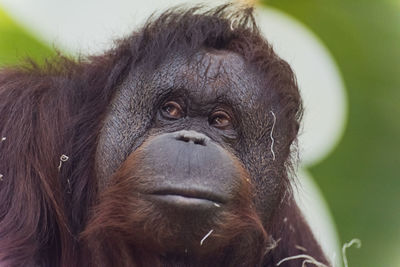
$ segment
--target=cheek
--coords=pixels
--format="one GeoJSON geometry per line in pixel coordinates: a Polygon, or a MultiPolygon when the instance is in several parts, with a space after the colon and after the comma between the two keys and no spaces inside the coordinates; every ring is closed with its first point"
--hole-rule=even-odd
{"type": "Polygon", "coordinates": [[[289,197],[292,193],[285,181],[282,177],[277,175],[276,171],[266,171],[262,176],[256,179],[254,187],[254,201],[256,209],[262,220],[264,223],[268,224],[272,218],[275,211],[279,210],[284,198],[289,197]]]}
{"type": "Polygon", "coordinates": [[[136,99],[135,92],[131,87],[122,87],[114,98],[109,111],[105,117],[102,129],[100,130],[95,157],[95,165],[100,189],[105,187],[113,174],[132,151],[136,150],[144,141],[147,130],[150,127],[152,116],[143,114],[153,114],[150,108],[151,102],[149,102],[149,106],[139,110],[140,105],[131,99],[136,99]],[[132,114],[132,105],[138,105],[138,110],[132,114]]]}
{"type": "Polygon", "coordinates": [[[263,222],[267,223],[271,220],[273,213],[278,209],[284,194],[291,195],[291,186],[290,181],[287,177],[287,173],[283,163],[277,160],[274,161],[271,157],[265,154],[265,150],[269,148],[267,142],[263,143],[260,143],[260,138],[251,140],[259,141],[255,143],[238,144],[235,149],[237,151],[242,151],[242,153],[238,156],[246,167],[251,178],[252,188],[252,197],[257,211],[263,222]]]}

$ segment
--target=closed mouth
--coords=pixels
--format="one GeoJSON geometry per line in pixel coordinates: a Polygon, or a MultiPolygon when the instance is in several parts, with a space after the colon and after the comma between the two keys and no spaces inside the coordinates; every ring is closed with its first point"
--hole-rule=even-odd
{"type": "Polygon", "coordinates": [[[220,195],[210,191],[206,190],[190,189],[169,188],[167,189],[159,189],[147,194],[151,199],[162,203],[167,204],[178,207],[187,208],[202,208],[207,209],[214,208],[218,208],[226,202],[226,198],[220,195]]]}
{"type": "Polygon", "coordinates": [[[165,189],[161,189],[153,191],[153,192],[149,194],[152,195],[163,197],[169,197],[184,198],[190,200],[190,199],[195,200],[199,200],[210,201],[219,204],[224,204],[226,201],[226,197],[223,196],[214,192],[212,192],[208,190],[190,189],[186,188],[182,189],[178,188],[167,188],[165,189]]]}

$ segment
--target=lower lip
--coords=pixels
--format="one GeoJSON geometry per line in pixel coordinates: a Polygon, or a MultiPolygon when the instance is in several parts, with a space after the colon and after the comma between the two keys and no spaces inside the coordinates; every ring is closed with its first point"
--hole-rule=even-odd
{"type": "Polygon", "coordinates": [[[192,197],[188,197],[180,195],[177,195],[168,194],[164,195],[149,195],[153,200],[172,206],[183,208],[191,208],[189,209],[197,208],[206,209],[215,208],[219,208],[220,204],[210,200],[201,198],[192,197]]]}

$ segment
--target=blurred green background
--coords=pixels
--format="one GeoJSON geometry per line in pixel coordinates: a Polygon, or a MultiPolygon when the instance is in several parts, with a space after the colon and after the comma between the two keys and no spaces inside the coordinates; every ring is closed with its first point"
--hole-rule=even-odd
{"type": "Polygon", "coordinates": [[[362,248],[348,250],[349,266],[362,267],[400,267],[400,52],[400,1],[355,0],[271,0],[262,2],[284,11],[307,25],[326,45],[334,57],[341,71],[347,91],[349,106],[347,127],[344,135],[336,149],[322,162],[309,168],[316,182],[320,187],[330,207],[337,226],[341,242],[345,242],[355,237],[360,238],[363,244],[362,248]]]}
{"type": "MultiPolygon", "coordinates": [[[[344,135],[339,144],[331,154],[321,162],[309,169],[324,195],[329,205],[338,229],[339,236],[342,244],[356,237],[362,240],[363,245],[361,249],[352,249],[347,251],[350,267],[400,267],[400,94],[400,0],[264,0],[261,4],[273,7],[289,14],[309,27],[325,44],[335,59],[341,71],[347,91],[349,106],[347,126],[344,135]]],[[[55,54],[52,48],[32,35],[13,20],[2,10],[0,1],[0,66],[14,64],[28,57],[41,61],[45,58],[55,54]]]]}
{"type": "Polygon", "coordinates": [[[36,61],[43,61],[44,58],[54,55],[54,51],[29,33],[11,19],[1,8],[1,1],[0,4],[0,66],[16,64],[29,57],[36,61]]]}

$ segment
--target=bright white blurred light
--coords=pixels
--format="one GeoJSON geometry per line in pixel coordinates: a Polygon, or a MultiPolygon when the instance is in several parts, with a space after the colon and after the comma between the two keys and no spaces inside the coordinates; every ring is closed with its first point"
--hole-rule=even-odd
{"type": "Polygon", "coordinates": [[[258,11],[258,20],[262,30],[267,39],[272,43],[275,50],[278,54],[290,64],[296,74],[298,82],[304,103],[305,110],[302,127],[299,138],[299,142],[302,164],[307,165],[314,164],[323,159],[336,145],[343,133],[347,114],[347,103],[344,86],[339,71],[330,54],[323,44],[315,35],[297,21],[281,12],[273,9],[260,8],[258,11]]]}
{"type": "Polygon", "coordinates": [[[335,225],[330,213],[327,203],[324,200],[320,191],[310,175],[304,169],[298,172],[298,179],[302,183],[294,188],[295,199],[305,218],[313,232],[315,237],[321,246],[326,255],[332,262],[333,266],[338,267],[342,265],[340,260],[341,260],[340,248],[335,225]]]}
{"type": "MultiPolygon", "coordinates": [[[[102,52],[111,47],[112,41],[130,33],[137,26],[142,23],[155,11],[161,11],[178,4],[186,3],[189,1],[169,0],[148,0],[144,1],[132,0],[117,0],[113,1],[105,0],[32,0],[0,0],[0,5],[20,23],[42,39],[55,46],[64,50],[74,53],[90,54],[102,52]]],[[[218,0],[214,1],[209,0],[209,3],[217,4],[223,2],[218,0]]],[[[205,1],[192,0],[190,3],[204,3],[205,1]]]]}

